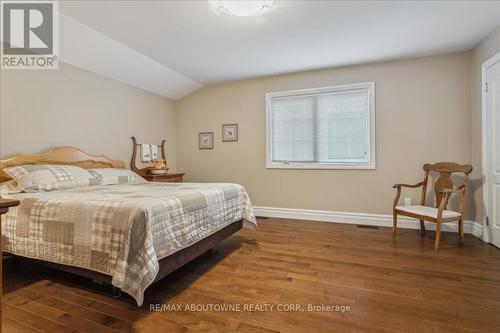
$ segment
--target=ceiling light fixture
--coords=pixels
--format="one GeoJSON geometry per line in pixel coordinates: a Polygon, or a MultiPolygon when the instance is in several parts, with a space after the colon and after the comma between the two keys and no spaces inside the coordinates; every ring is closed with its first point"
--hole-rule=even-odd
{"type": "Polygon", "coordinates": [[[274,0],[263,0],[259,1],[253,0],[254,1],[236,0],[213,0],[208,1],[215,6],[219,10],[225,13],[237,16],[243,16],[241,17],[250,16],[256,16],[262,14],[263,10],[270,8],[274,0]]]}

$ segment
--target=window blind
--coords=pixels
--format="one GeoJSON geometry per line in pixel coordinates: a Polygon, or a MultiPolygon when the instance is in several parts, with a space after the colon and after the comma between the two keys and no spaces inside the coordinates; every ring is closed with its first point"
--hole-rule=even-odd
{"type": "Polygon", "coordinates": [[[282,164],[296,163],[301,164],[371,164],[371,90],[367,87],[358,87],[351,89],[322,89],[318,91],[310,91],[306,93],[296,93],[274,94],[268,98],[268,130],[268,142],[270,154],[267,162],[282,164]]]}

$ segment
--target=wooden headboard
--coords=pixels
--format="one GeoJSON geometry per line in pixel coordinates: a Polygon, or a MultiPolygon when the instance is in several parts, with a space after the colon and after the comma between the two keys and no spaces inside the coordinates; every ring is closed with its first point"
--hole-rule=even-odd
{"type": "Polygon", "coordinates": [[[104,156],[91,156],[76,148],[68,146],[61,147],[57,147],[40,154],[26,154],[20,153],[10,158],[4,160],[0,160],[0,182],[4,182],[10,180],[10,178],[7,174],[3,172],[4,168],[27,164],[58,164],[78,166],[85,169],[94,168],[124,168],[125,166],[124,162],[119,160],[112,160],[104,156]]]}

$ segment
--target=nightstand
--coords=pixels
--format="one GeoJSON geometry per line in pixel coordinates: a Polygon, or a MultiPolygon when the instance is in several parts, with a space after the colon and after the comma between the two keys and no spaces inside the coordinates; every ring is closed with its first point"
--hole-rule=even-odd
{"type": "MultiPolygon", "coordinates": [[[[16,200],[4,199],[0,198],[0,236],[1,234],[1,215],[7,213],[10,207],[19,206],[20,202],[16,200]]],[[[2,287],[2,282],[3,284],[2,277],[3,277],[2,272],[2,261],[4,260],[0,260],[0,333],[1,333],[2,329],[1,320],[2,316],[1,305],[1,296],[3,292],[2,287]]],[[[0,238],[0,249],[1,247],[1,236],[0,238]]]]}
{"type": "Polygon", "coordinates": [[[153,174],[141,175],[141,176],[148,181],[153,182],[183,182],[183,177],[185,173],[166,173],[168,174],[160,175],[151,175],[153,174]]]}

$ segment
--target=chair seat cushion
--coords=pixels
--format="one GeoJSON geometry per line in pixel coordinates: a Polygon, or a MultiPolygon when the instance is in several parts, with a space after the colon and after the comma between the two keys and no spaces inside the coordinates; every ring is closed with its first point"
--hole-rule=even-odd
{"type": "MultiPolygon", "coordinates": [[[[415,214],[431,217],[435,219],[437,218],[438,209],[437,208],[419,205],[414,205],[412,206],[397,206],[396,209],[400,211],[415,214]]],[[[454,218],[462,216],[461,215],[461,214],[457,212],[448,210],[443,210],[442,217],[444,219],[454,218]]]]}

